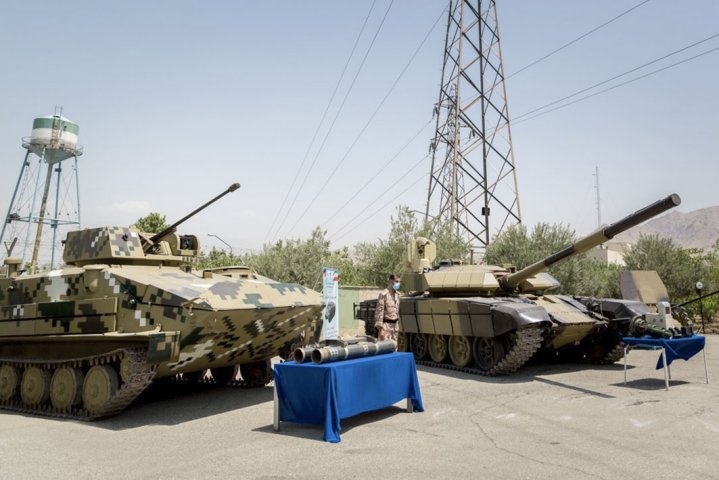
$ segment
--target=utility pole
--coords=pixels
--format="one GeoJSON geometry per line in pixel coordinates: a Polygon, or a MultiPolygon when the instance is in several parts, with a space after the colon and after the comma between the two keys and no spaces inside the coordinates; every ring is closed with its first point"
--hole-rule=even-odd
{"type": "Polygon", "coordinates": [[[425,214],[425,219],[453,223],[457,233],[465,235],[475,249],[483,250],[493,237],[509,226],[521,223],[521,217],[503,66],[495,0],[450,0],[442,68],[442,79],[438,102],[434,109],[436,124],[434,139],[431,144],[432,160],[425,214]]]}
{"type": "Polygon", "coordinates": [[[601,207],[600,198],[599,177],[599,173],[598,166],[595,166],[595,185],[596,193],[597,215],[597,227],[601,227],[601,207]]]}

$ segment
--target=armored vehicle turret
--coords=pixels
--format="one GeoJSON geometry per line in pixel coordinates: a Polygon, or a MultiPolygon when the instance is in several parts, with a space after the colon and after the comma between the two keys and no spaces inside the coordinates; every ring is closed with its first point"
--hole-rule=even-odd
{"type": "Polygon", "coordinates": [[[226,382],[235,377],[237,365],[246,384],[265,385],[271,378],[269,360],[299,336],[322,312],[322,295],[299,285],[279,283],[242,268],[194,273],[191,268],[199,254],[199,241],[195,235],[178,235],[175,228],[192,216],[240,186],[234,183],[223,193],[158,234],[146,234],[132,227],[105,227],[69,232],[65,241],[63,269],[37,274],[19,275],[17,262],[8,264],[8,278],[0,279],[0,408],[47,415],[91,419],[118,413],[128,406],[154,379],[182,374],[189,378],[197,378],[208,368],[217,382],[226,382]]]}
{"type": "MultiPolygon", "coordinates": [[[[609,316],[592,310],[571,296],[550,294],[560,284],[545,270],[551,266],[603,243],[620,233],[679,204],[681,199],[675,194],[650,205],[615,223],[600,229],[562,250],[518,271],[506,267],[486,265],[466,265],[443,262],[437,267],[432,267],[437,253],[434,243],[422,237],[409,243],[406,270],[402,278],[402,289],[411,293],[400,300],[400,328],[404,337],[399,343],[413,352],[418,361],[429,360],[436,365],[446,364],[458,368],[476,367],[474,372],[487,375],[507,374],[517,370],[541,349],[559,351],[579,347],[584,357],[601,363],[617,361],[622,354],[621,338],[631,318],[649,310],[640,302],[624,301],[614,304],[618,310],[609,316]]],[[[364,308],[365,317],[371,317],[371,309],[364,308]]]]}

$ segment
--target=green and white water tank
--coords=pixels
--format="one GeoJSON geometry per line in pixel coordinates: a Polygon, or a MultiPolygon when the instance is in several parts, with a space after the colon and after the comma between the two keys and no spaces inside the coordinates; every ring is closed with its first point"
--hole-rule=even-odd
{"type": "Polygon", "coordinates": [[[43,156],[48,163],[56,163],[71,157],[82,155],[82,147],[78,143],[79,125],[60,115],[53,115],[51,116],[39,117],[34,119],[31,137],[23,139],[23,146],[39,156],[43,156]]]}

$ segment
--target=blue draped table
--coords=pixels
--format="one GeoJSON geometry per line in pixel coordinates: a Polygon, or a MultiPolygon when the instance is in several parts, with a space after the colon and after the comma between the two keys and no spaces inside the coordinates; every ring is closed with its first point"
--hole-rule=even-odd
{"type": "Polygon", "coordinates": [[[386,408],[404,399],[408,399],[408,410],[423,411],[421,396],[413,354],[396,352],[392,353],[322,364],[287,362],[276,364],[274,368],[275,390],[275,430],[279,430],[279,421],[324,425],[324,441],[339,443],[340,420],[365,412],[386,408]]]}
{"type": "Polygon", "coordinates": [[[664,368],[665,378],[665,386],[668,391],[669,387],[669,381],[671,378],[671,373],[668,366],[677,358],[688,360],[701,351],[704,355],[704,362],[706,382],[708,383],[708,372],[706,364],[705,341],[705,336],[695,335],[689,337],[665,339],[646,336],[644,337],[623,337],[624,346],[624,382],[626,385],[626,377],[627,357],[630,347],[658,350],[662,350],[662,353],[658,359],[656,369],[664,368]]]}

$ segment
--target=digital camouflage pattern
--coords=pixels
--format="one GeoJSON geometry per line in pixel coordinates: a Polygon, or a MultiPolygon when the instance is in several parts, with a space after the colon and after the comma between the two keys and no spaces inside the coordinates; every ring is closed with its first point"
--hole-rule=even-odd
{"type": "Polygon", "coordinates": [[[295,342],[319,320],[323,307],[321,294],[299,285],[279,283],[257,275],[246,268],[226,269],[219,272],[191,272],[189,266],[199,252],[199,243],[195,236],[180,236],[172,232],[155,241],[149,235],[124,227],[103,227],[68,233],[64,251],[65,268],[47,273],[17,276],[11,269],[9,278],[0,278],[0,406],[90,418],[117,412],[120,397],[135,397],[153,378],[196,373],[209,369],[219,374],[240,365],[252,384],[263,384],[271,378],[268,360],[295,342]],[[78,387],[80,397],[64,401],[63,392],[78,387]],[[100,392],[100,400],[93,403],[91,392],[100,392]]]}

